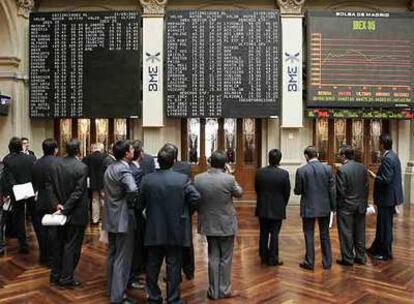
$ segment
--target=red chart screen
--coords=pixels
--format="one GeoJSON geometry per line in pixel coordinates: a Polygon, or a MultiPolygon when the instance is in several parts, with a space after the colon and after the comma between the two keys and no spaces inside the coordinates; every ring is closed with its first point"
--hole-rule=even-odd
{"type": "Polygon", "coordinates": [[[307,104],[311,107],[359,107],[404,108],[413,107],[414,67],[414,13],[340,12],[309,12],[307,18],[307,43],[308,49],[307,84],[307,104]]]}

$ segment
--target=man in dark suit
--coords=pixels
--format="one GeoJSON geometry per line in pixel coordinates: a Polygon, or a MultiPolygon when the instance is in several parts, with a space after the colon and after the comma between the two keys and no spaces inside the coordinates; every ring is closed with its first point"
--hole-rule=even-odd
{"type": "Polygon", "coordinates": [[[255,177],[255,189],[257,196],[256,216],[259,217],[260,229],[259,253],[262,263],[271,266],[283,265],[283,262],[279,260],[278,239],[279,234],[282,223],[282,220],[286,218],[286,207],[289,200],[291,188],[289,177],[289,173],[279,167],[282,156],[281,152],[277,149],[269,150],[269,166],[258,170],[255,177]]]}
{"type": "Polygon", "coordinates": [[[108,281],[107,291],[110,296],[111,303],[134,303],[124,295],[130,278],[131,270],[131,266],[134,250],[134,235],[136,227],[136,220],[135,216],[136,200],[138,196],[138,189],[130,168],[130,163],[134,156],[134,149],[132,145],[129,141],[122,140],[115,143],[113,147],[113,151],[116,161],[109,166],[105,173],[104,178],[105,200],[103,222],[103,229],[108,232],[109,247],[107,263],[108,281]]]}
{"type": "Polygon", "coordinates": [[[352,266],[354,262],[358,264],[366,264],[365,247],[365,216],[368,203],[368,173],[366,168],[360,163],[354,161],[354,149],[350,146],[340,147],[339,154],[342,166],[338,168],[336,177],[337,193],[337,209],[338,231],[340,243],[341,255],[341,259],[336,262],[344,266],[352,266]]]}
{"type": "Polygon", "coordinates": [[[35,153],[34,152],[30,150],[30,146],[29,139],[27,137],[23,137],[21,138],[22,144],[22,151],[24,154],[31,155],[35,157],[35,153]]]}
{"type": "Polygon", "coordinates": [[[144,173],[146,175],[155,171],[156,170],[155,166],[155,162],[153,156],[144,152],[144,149],[142,141],[138,140],[136,140],[135,139],[134,144],[139,145],[142,147],[143,155],[142,159],[140,161],[140,166],[144,173]]]}
{"type": "Polygon", "coordinates": [[[331,211],[335,211],[336,189],[335,180],[330,166],[321,163],[318,159],[318,154],[315,146],[308,146],[304,152],[307,164],[296,171],[296,179],[294,193],[301,196],[300,207],[300,213],[302,218],[306,249],[305,259],[303,263],[300,263],[299,267],[309,270],[313,270],[314,266],[314,258],[315,254],[314,243],[314,231],[315,221],[318,220],[322,253],[323,257],[322,261],[324,269],[330,269],[332,261],[331,254],[331,246],[329,234],[329,224],[331,211]]]}
{"type": "Polygon", "coordinates": [[[103,179],[104,174],[106,169],[106,163],[108,156],[104,151],[104,147],[102,143],[96,143],[92,145],[92,153],[87,156],[82,160],[88,167],[89,188],[92,193],[92,224],[98,224],[100,220],[100,211],[102,206],[104,202],[103,179]]]}
{"type": "MultiPolygon", "coordinates": [[[[146,249],[144,245],[145,231],[145,219],[142,213],[137,207],[135,210],[136,225],[134,242],[134,251],[129,283],[128,282],[128,287],[137,289],[144,288],[144,283],[139,280],[144,278],[138,276],[145,274],[146,256],[147,256],[146,249]]],[[[138,190],[138,192],[141,186],[142,179],[145,175],[141,165],[142,164],[143,156],[142,143],[138,140],[131,142],[134,149],[134,153],[133,158],[129,164],[131,172],[138,190]]]]}
{"type": "Polygon", "coordinates": [[[191,229],[190,214],[190,209],[196,209],[200,199],[200,195],[185,175],[175,172],[171,170],[174,164],[174,152],[172,149],[162,148],[157,155],[160,169],[154,173],[144,176],[141,186],[139,201],[145,211],[147,219],[146,226],[145,241],[148,251],[148,256],[146,272],[146,279],[148,299],[148,303],[162,303],[161,291],[158,285],[158,278],[160,270],[164,257],[166,257],[167,273],[167,303],[182,303],[180,296],[180,278],[182,247],[186,247],[190,246],[190,235],[189,230],[191,229]]]}
{"type": "MultiPolygon", "coordinates": [[[[191,245],[187,247],[183,247],[182,260],[182,270],[187,280],[191,280],[194,278],[195,266],[193,239],[192,229],[189,229],[191,245]]],[[[175,162],[173,167],[173,171],[184,174],[190,179],[192,179],[191,164],[186,161],[178,161],[178,147],[171,143],[167,143],[163,147],[173,149],[175,162]]],[[[195,210],[190,210],[190,220],[192,225],[192,215],[195,210]]]]}
{"type": "Polygon", "coordinates": [[[82,285],[78,280],[74,278],[74,272],[79,261],[80,257],[85,228],[89,220],[88,212],[87,179],[88,170],[87,166],[78,159],[80,155],[80,142],[76,139],[72,139],[66,145],[67,156],[57,161],[51,166],[50,177],[46,183],[46,187],[51,198],[52,204],[57,206],[57,214],[62,214],[67,216],[67,223],[63,226],[53,227],[51,232],[53,243],[53,263],[50,281],[52,285],[58,284],[62,287],[71,288],[82,285]]]}
{"type": "MultiPolygon", "coordinates": [[[[12,227],[19,242],[19,253],[26,254],[28,253],[28,247],[26,234],[25,221],[26,218],[25,213],[25,207],[26,201],[20,201],[16,202],[13,192],[13,186],[31,182],[32,177],[31,173],[32,167],[35,161],[35,157],[33,156],[22,153],[22,142],[20,138],[14,137],[10,139],[9,148],[10,153],[4,157],[3,161],[4,165],[4,192],[5,196],[10,196],[12,204],[11,221],[12,227]]],[[[34,221],[33,224],[35,231],[38,227],[34,221]]]]}
{"type": "Polygon", "coordinates": [[[374,186],[374,202],[377,207],[377,213],[376,234],[374,242],[367,251],[373,258],[380,260],[387,260],[392,259],[393,223],[393,219],[395,211],[395,207],[403,203],[402,177],[401,172],[401,163],[396,153],[392,149],[392,140],[391,136],[387,134],[380,135],[380,149],[384,152],[381,164],[376,175],[371,171],[368,173],[375,179],[374,186]]]}
{"type": "Polygon", "coordinates": [[[6,215],[7,213],[3,209],[3,205],[8,198],[5,195],[3,189],[4,188],[3,183],[3,179],[4,165],[2,161],[0,161],[0,255],[4,255],[5,251],[5,243],[4,232],[6,215]]]}
{"type": "Polygon", "coordinates": [[[56,202],[50,199],[46,186],[46,182],[50,175],[51,166],[59,159],[56,157],[58,150],[58,145],[56,141],[50,138],[43,141],[42,146],[44,155],[33,165],[32,172],[33,187],[36,193],[35,206],[35,216],[39,226],[39,232],[37,236],[39,247],[39,263],[47,265],[51,265],[52,257],[52,251],[50,246],[52,242],[49,236],[49,227],[41,225],[42,217],[46,214],[53,214],[57,209],[56,202]]]}

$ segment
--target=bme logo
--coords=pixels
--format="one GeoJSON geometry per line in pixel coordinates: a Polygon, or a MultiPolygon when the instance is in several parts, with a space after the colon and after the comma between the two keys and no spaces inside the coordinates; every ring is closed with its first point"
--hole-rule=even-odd
{"type": "MultiPolygon", "coordinates": [[[[149,76],[148,85],[148,91],[152,92],[156,92],[158,91],[159,73],[159,69],[158,65],[148,65],[148,78],[149,76]]],[[[149,54],[151,53],[146,52],[146,62],[150,62],[154,64],[161,61],[159,57],[160,57],[160,52],[158,52],[153,55],[149,54]]]]}
{"type": "Polygon", "coordinates": [[[291,92],[297,92],[298,90],[298,81],[299,73],[297,64],[299,63],[299,57],[300,53],[298,52],[294,54],[290,54],[286,52],[285,53],[285,62],[289,62],[291,64],[287,67],[288,87],[288,91],[291,92]]]}

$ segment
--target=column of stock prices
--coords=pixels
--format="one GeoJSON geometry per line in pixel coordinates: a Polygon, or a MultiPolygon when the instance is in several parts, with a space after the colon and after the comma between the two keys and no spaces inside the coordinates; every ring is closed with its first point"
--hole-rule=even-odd
{"type": "Polygon", "coordinates": [[[100,118],[135,117],[140,116],[140,15],[136,12],[54,12],[52,13],[31,13],[30,18],[30,116],[34,118],[73,117],[100,118]]]}
{"type": "Polygon", "coordinates": [[[360,107],[403,108],[412,107],[414,103],[413,95],[414,81],[414,13],[343,12],[309,12],[307,20],[308,62],[307,77],[307,106],[324,107],[360,107]]]}
{"type": "Polygon", "coordinates": [[[168,117],[266,117],[279,114],[280,41],[280,18],[277,11],[254,11],[244,10],[224,11],[198,10],[196,11],[171,11],[167,12],[166,63],[166,87],[166,112],[168,117]]]}

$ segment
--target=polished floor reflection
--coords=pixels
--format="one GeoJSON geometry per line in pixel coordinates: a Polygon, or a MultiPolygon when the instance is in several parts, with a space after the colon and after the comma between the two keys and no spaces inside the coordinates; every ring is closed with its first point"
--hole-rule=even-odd
{"type": "MultiPolygon", "coordinates": [[[[254,208],[251,204],[238,207],[240,233],[237,238],[233,266],[233,288],[240,296],[224,300],[217,303],[384,303],[414,303],[414,209],[408,210],[396,218],[394,233],[394,259],[389,262],[378,262],[368,259],[368,265],[347,268],[334,264],[330,271],[324,271],[320,262],[321,256],[317,243],[315,272],[308,272],[297,267],[303,256],[304,246],[298,207],[289,207],[288,218],[282,227],[280,238],[280,255],[285,265],[278,267],[270,267],[261,266],[257,253],[258,235],[258,224],[254,216],[254,208]]],[[[88,228],[78,272],[78,278],[85,283],[83,287],[72,290],[63,290],[58,287],[50,287],[48,283],[49,271],[45,268],[38,265],[33,232],[30,234],[31,254],[26,256],[17,254],[15,240],[8,241],[8,253],[0,259],[0,303],[109,303],[105,295],[105,269],[106,247],[98,242],[99,233],[97,228],[88,228]]],[[[195,280],[182,283],[182,296],[189,303],[205,303],[212,302],[205,297],[208,283],[206,241],[195,233],[196,269],[195,280]]],[[[334,260],[340,256],[336,226],[331,232],[334,260]]],[[[375,231],[375,218],[369,218],[367,232],[368,245],[372,241],[375,231]]],[[[132,291],[129,295],[139,303],[145,303],[144,291],[132,291]]]]}

